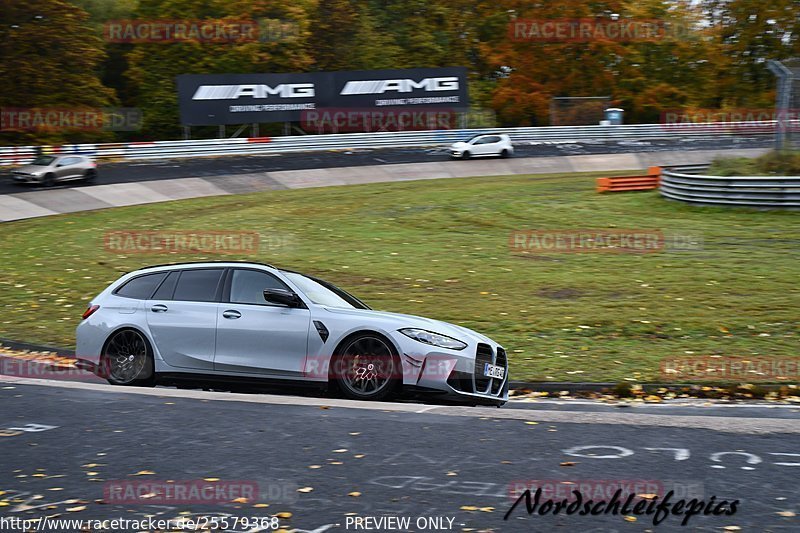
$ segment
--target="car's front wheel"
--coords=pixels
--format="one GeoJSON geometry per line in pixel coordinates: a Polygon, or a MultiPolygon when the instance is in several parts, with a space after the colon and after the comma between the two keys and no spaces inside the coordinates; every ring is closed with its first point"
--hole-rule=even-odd
{"type": "Polygon", "coordinates": [[[141,332],[131,329],[124,329],[116,332],[109,338],[104,347],[100,362],[101,374],[110,384],[119,385],[153,386],[155,379],[153,353],[149,343],[141,332]]]}
{"type": "Polygon", "coordinates": [[[334,372],[333,378],[344,395],[350,399],[363,400],[382,400],[391,397],[397,390],[402,383],[400,362],[389,342],[379,335],[368,333],[364,333],[349,339],[335,357],[333,366],[334,372]]]}

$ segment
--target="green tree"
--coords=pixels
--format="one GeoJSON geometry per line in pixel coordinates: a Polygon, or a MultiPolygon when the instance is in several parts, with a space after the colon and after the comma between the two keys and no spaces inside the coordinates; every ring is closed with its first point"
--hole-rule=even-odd
{"type": "MultiPolygon", "coordinates": [[[[114,103],[113,91],[103,86],[97,73],[98,67],[104,58],[103,44],[88,24],[88,14],[80,8],[62,0],[32,0],[24,2],[0,0],[0,77],[3,81],[0,93],[0,106],[25,108],[40,107],[74,108],[78,107],[99,108],[114,103]]],[[[3,143],[26,144],[46,142],[57,143],[68,139],[85,140],[108,137],[108,133],[74,132],[58,129],[49,131],[28,132],[18,131],[0,133],[3,143]]]]}

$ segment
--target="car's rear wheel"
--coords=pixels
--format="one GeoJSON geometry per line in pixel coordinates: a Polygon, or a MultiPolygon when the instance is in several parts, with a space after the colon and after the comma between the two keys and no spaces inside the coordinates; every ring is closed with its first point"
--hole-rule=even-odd
{"type": "Polygon", "coordinates": [[[500,154],[501,159],[502,158],[506,158],[509,157],[510,154],[508,150],[507,149],[503,149],[500,154]]]}
{"type": "Polygon", "coordinates": [[[97,174],[95,170],[91,169],[90,169],[85,172],[84,177],[84,181],[88,183],[91,183],[95,181],[97,174]]]}
{"type": "Polygon", "coordinates": [[[361,400],[382,400],[391,397],[397,390],[401,383],[400,374],[401,366],[398,358],[390,343],[379,335],[368,333],[364,333],[349,339],[343,346],[334,360],[334,378],[340,390],[347,398],[361,400]]]}
{"type": "Polygon", "coordinates": [[[101,358],[101,377],[106,378],[109,383],[117,385],[153,386],[155,379],[154,364],[152,350],[149,343],[142,333],[133,329],[124,329],[114,333],[105,344],[101,358]]]}

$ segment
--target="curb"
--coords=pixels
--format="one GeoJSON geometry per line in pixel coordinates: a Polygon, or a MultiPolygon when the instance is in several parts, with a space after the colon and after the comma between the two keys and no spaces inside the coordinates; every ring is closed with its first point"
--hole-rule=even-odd
{"type": "MultiPolygon", "coordinates": [[[[557,392],[566,391],[571,394],[607,391],[616,387],[619,383],[613,382],[536,382],[512,381],[508,384],[510,389],[527,389],[538,392],[557,392]]],[[[709,382],[699,383],[640,383],[630,382],[630,385],[639,385],[646,392],[662,389],[674,390],[679,389],[698,389],[702,387],[718,387],[725,388],[737,384],[737,382],[709,382]]],[[[58,347],[47,346],[15,341],[8,339],[0,338],[0,345],[11,349],[47,352],[52,352],[58,355],[72,357],[76,356],[74,350],[58,347]]],[[[798,384],[788,383],[753,383],[757,386],[769,391],[778,390],[783,387],[798,384]]]]}

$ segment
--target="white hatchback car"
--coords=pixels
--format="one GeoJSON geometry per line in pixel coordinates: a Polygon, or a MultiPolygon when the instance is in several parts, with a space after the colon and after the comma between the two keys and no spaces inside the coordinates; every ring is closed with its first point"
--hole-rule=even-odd
{"type": "Polygon", "coordinates": [[[405,388],[420,393],[432,393],[474,404],[502,405],[508,399],[508,363],[505,349],[486,336],[460,326],[421,317],[373,310],[355,297],[324,280],[264,264],[248,262],[209,262],[154,266],[123,275],[91,301],[77,330],[77,359],[87,368],[114,384],[127,385],[231,380],[309,382],[338,388],[348,398],[370,400],[389,398],[405,388]]]}
{"type": "Polygon", "coordinates": [[[508,157],[513,155],[514,151],[509,135],[505,134],[480,134],[470,138],[465,141],[460,141],[452,144],[450,148],[450,153],[453,158],[466,159],[473,157],[482,157],[491,156],[508,157]]]}

